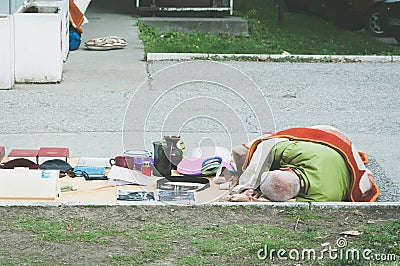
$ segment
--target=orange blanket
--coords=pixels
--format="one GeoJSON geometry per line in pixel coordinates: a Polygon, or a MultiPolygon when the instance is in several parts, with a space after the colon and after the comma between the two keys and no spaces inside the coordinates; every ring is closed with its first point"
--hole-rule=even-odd
{"type": "Polygon", "coordinates": [[[344,157],[352,173],[353,178],[351,183],[350,200],[354,202],[375,202],[380,193],[378,186],[374,180],[371,172],[363,165],[368,162],[368,157],[366,154],[358,152],[350,140],[345,135],[338,131],[331,129],[305,128],[293,128],[285,130],[279,131],[269,136],[257,140],[253,142],[249,150],[243,169],[247,167],[258,144],[264,140],[275,138],[286,138],[293,140],[310,141],[326,145],[334,149],[344,157]]]}

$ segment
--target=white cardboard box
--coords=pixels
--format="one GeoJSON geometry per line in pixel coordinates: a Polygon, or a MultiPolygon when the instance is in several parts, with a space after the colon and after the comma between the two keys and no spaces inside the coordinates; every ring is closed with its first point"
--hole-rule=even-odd
{"type": "Polygon", "coordinates": [[[59,175],[59,170],[30,170],[27,168],[16,168],[14,169],[0,169],[0,199],[36,199],[53,200],[58,197],[59,191],[57,183],[59,175]]]}
{"type": "Polygon", "coordinates": [[[49,7],[39,6],[39,13],[24,13],[24,7],[22,7],[13,15],[14,19],[14,28],[15,36],[14,40],[15,50],[15,82],[24,83],[51,83],[60,82],[62,77],[63,58],[62,54],[61,31],[62,26],[61,13],[60,9],[56,7],[49,7]]]}
{"type": "Polygon", "coordinates": [[[0,32],[2,35],[0,43],[0,62],[1,60],[0,67],[0,89],[11,89],[14,84],[14,33],[13,20],[12,16],[8,15],[0,15],[0,32]]]}
{"type": "Polygon", "coordinates": [[[69,52],[69,1],[67,0],[30,0],[30,2],[35,2],[37,5],[42,6],[51,6],[58,7],[60,10],[61,18],[62,22],[61,37],[62,47],[63,59],[64,63],[67,59],[69,52]]]}

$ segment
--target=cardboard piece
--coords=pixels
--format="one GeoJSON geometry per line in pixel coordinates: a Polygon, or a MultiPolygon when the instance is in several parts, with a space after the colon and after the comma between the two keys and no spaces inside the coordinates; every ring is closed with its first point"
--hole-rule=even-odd
{"type": "Polygon", "coordinates": [[[69,13],[70,15],[69,20],[72,25],[81,33],[82,33],[82,29],[81,27],[84,22],[84,15],[79,8],[74,2],[73,0],[69,0],[69,13]]]}
{"type": "Polygon", "coordinates": [[[55,200],[58,196],[58,190],[57,183],[59,175],[59,170],[30,170],[27,168],[17,168],[13,169],[0,169],[0,199],[30,199],[55,200]]]}
{"type": "Polygon", "coordinates": [[[74,3],[83,14],[85,14],[86,10],[88,7],[91,1],[92,0],[74,0],[74,3]]]}

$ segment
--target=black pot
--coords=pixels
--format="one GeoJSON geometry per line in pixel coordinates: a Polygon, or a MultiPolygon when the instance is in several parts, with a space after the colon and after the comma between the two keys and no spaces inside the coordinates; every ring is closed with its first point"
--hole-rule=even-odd
{"type": "Polygon", "coordinates": [[[168,144],[164,141],[155,141],[157,142],[153,142],[154,152],[154,168],[153,175],[156,176],[161,176],[166,177],[171,175],[172,164],[170,159],[171,149],[171,145],[166,145],[168,144]]]}

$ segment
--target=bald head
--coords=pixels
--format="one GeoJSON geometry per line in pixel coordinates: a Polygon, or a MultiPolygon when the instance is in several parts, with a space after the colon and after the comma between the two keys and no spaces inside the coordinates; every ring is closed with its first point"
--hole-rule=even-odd
{"type": "Polygon", "coordinates": [[[277,170],[273,171],[265,172],[262,175],[262,181],[260,187],[262,194],[270,200],[279,202],[286,201],[297,196],[300,190],[300,183],[299,179],[295,173],[291,171],[285,170],[277,170]]]}

